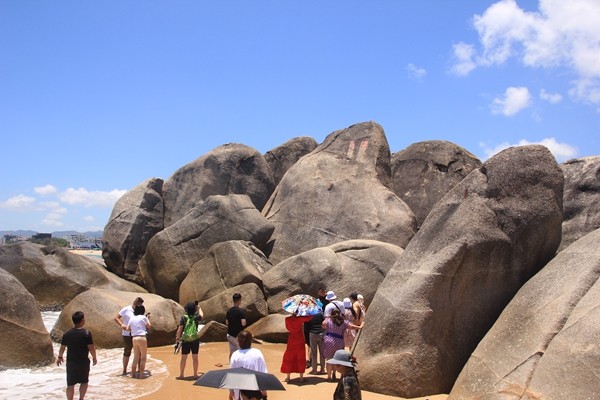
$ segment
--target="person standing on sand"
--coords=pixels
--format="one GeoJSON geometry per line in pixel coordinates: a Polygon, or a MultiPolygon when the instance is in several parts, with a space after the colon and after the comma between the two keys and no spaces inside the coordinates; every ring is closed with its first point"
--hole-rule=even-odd
{"type": "Polygon", "coordinates": [[[133,347],[133,343],[131,333],[125,329],[129,323],[129,321],[134,314],[134,308],[139,305],[143,305],[144,301],[141,297],[137,297],[132,303],[134,304],[123,307],[118,314],[114,319],[115,321],[120,327],[122,331],[122,336],[124,345],[123,360],[123,368],[122,375],[127,375],[127,368],[133,347]]]}
{"type": "Polygon", "coordinates": [[[289,332],[286,349],[283,355],[282,363],[280,371],[287,374],[285,382],[290,382],[290,373],[300,373],[300,382],[304,382],[306,380],[303,376],[306,368],[305,345],[305,341],[303,329],[303,324],[311,320],[313,316],[299,316],[295,313],[285,318],[285,324],[286,328],[289,332]]]}
{"type": "MultiPolygon", "coordinates": [[[[344,349],[344,333],[346,329],[358,329],[362,328],[362,325],[358,326],[348,322],[336,307],[326,318],[322,325],[325,330],[325,335],[323,341],[324,357],[329,360],[333,358],[336,351],[344,349]]],[[[331,364],[327,362],[326,367],[328,381],[335,380],[336,377],[331,364]]]]}
{"type": "Polygon", "coordinates": [[[184,372],[187,360],[188,354],[192,352],[193,372],[193,379],[198,379],[198,368],[199,364],[198,355],[199,352],[200,340],[197,334],[197,328],[200,323],[203,316],[201,308],[194,302],[188,302],[185,306],[186,315],[182,316],[176,335],[176,341],[178,342],[182,340],[182,336],[184,332],[184,328],[189,320],[192,319],[195,323],[195,329],[196,333],[195,338],[193,337],[188,338],[184,336],[181,347],[180,375],[175,379],[184,379],[184,372]]]}
{"type": "Polygon", "coordinates": [[[343,316],[344,310],[344,305],[342,301],[337,300],[337,297],[334,291],[328,291],[326,295],[326,300],[328,301],[327,305],[323,308],[324,312],[324,316],[327,317],[330,315],[332,310],[337,309],[343,316]]]}
{"type": "Polygon", "coordinates": [[[337,350],[333,358],[327,361],[328,365],[331,365],[339,373],[341,378],[334,392],[333,400],[362,400],[362,395],[356,372],[354,367],[355,361],[350,353],[345,350],[337,350]]]}
{"type": "Polygon", "coordinates": [[[97,364],[96,352],[91,332],[83,328],[85,321],[84,313],[81,311],[76,311],[72,316],[74,327],[65,333],[61,340],[61,345],[57,359],[57,366],[60,366],[64,360],[63,355],[67,348],[67,355],[66,365],[67,385],[66,394],[68,400],[73,400],[74,396],[75,386],[79,382],[79,399],[83,400],[87,391],[89,379],[90,363],[88,356],[91,352],[93,365],[97,364]]]}
{"type": "MultiPolygon", "coordinates": [[[[264,357],[261,351],[251,347],[253,339],[253,335],[247,330],[242,330],[238,335],[237,340],[240,348],[233,353],[230,359],[230,368],[244,368],[260,372],[268,373],[266,362],[264,357]]],[[[229,396],[229,400],[238,400],[243,398],[238,390],[230,390],[229,396]]],[[[262,396],[266,398],[267,395],[267,391],[262,391],[262,396]]]]}
{"type": "Polygon", "coordinates": [[[229,356],[231,359],[232,353],[240,348],[237,339],[238,334],[243,330],[246,325],[246,318],[245,311],[240,307],[242,299],[241,293],[236,293],[232,295],[233,305],[226,313],[227,337],[230,351],[229,356]]]}
{"type": "Polygon", "coordinates": [[[133,344],[134,357],[131,372],[132,378],[140,378],[144,375],[147,355],[147,331],[152,327],[148,317],[150,313],[144,315],[145,311],[145,307],[143,305],[139,305],[134,308],[134,315],[130,320],[126,329],[131,332],[133,344]]]}
{"type": "MultiPolygon", "coordinates": [[[[346,299],[344,299],[344,303],[346,308],[346,319],[355,325],[361,325],[364,321],[364,314],[360,305],[358,301],[358,293],[354,292],[349,296],[349,306],[346,305],[346,299]]],[[[357,330],[347,329],[344,334],[345,345],[350,351],[352,347],[357,336],[357,330]]]]}

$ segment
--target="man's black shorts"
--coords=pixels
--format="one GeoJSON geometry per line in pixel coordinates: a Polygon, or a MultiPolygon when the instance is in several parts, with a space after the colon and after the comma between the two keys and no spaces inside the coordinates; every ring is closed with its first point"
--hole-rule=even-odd
{"type": "Polygon", "coordinates": [[[89,379],[90,365],[89,359],[85,361],[73,362],[67,362],[66,367],[67,382],[67,386],[72,386],[78,383],[88,383],[89,379]]]}

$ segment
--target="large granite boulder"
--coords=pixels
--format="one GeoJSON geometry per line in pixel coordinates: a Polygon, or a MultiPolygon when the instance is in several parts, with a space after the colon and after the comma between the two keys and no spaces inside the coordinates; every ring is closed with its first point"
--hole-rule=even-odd
{"type": "Polygon", "coordinates": [[[198,334],[201,342],[223,342],[227,341],[227,325],[225,324],[214,321],[209,321],[199,330],[198,334]]]}
{"type": "Polygon", "coordinates": [[[142,275],[149,291],[178,301],[180,285],[188,273],[191,266],[204,257],[212,245],[229,240],[238,240],[249,241],[259,248],[264,247],[273,232],[273,225],[263,217],[246,195],[230,195],[224,196],[216,195],[209,197],[194,208],[176,223],[168,227],[153,237],[148,244],[146,252],[139,264],[142,275]]]}
{"type": "Polygon", "coordinates": [[[205,257],[192,265],[187,275],[181,284],[179,290],[179,303],[184,304],[190,301],[202,301],[210,298],[229,288],[248,283],[254,283],[262,289],[263,285],[262,280],[263,274],[272,267],[265,255],[250,242],[244,241],[228,241],[215,244],[209,250],[205,257]]]}
{"type": "Polygon", "coordinates": [[[261,319],[248,328],[248,331],[250,331],[255,339],[262,340],[272,343],[287,343],[289,332],[286,328],[285,323],[285,318],[290,314],[271,314],[261,319]]]}
{"type": "Polygon", "coordinates": [[[290,140],[279,146],[265,153],[264,157],[266,161],[273,173],[275,187],[277,186],[289,168],[297,162],[300,158],[314,150],[319,145],[312,137],[299,137],[290,140]]]}
{"type": "Polygon", "coordinates": [[[303,293],[315,295],[320,286],[335,291],[340,300],[354,292],[363,294],[366,304],[370,303],[378,287],[403,251],[400,247],[387,243],[370,240],[349,240],[326,247],[314,249],[286,259],[264,274],[263,280],[268,296],[269,313],[276,313],[282,311],[281,302],[292,295],[303,293]]]}
{"type": "Polygon", "coordinates": [[[153,178],[140,184],[120,198],[115,204],[108,222],[103,232],[103,244],[102,253],[107,269],[122,277],[129,276],[130,279],[134,279],[137,271],[139,261],[145,252],[147,244],[154,235],[163,229],[163,219],[164,213],[162,195],[163,179],[153,178]]]}
{"type": "Polygon", "coordinates": [[[61,247],[36,245],[30,242],[21,242],[14,244],[0,246],[0,267],[11,273],[33,294],[40,305],[44,307],[60,306],[68,303],[77,295],[93,287],[143,293],[147,291],[138,285],[121,278],[106,270],[101,261],[73,253],[61,247]]]}
{"type": "Polygon", "coordinates": [[[83,311],[85,315],[85,328],[91,331],[96,346],[102,348],[117,348],[123,346],[122,331],[114,320],[122,308],[131,304],[136,297],[143,297],[146,311],[152,313],[149,317],[152,327],[147,337],[149,346],[153,347],[173,344],[180,319],[185,313],[183,307],[174,301],[152,294],[142,294],[134,292],[129,292],[101,289],[91,289],[80,294],[64,307],[50,334],[55,341],[60,341],[64,333],[73,327],[71,316],[75,311],[83,311]]]}
{"type": "Polygon", "coordinates": [[[54,359],[54,353],[50,336],[43,323],[38,304],[32,294],[18,281],[16,277],[0,268],[0,291],[2,295],[0,299],[0,331],[3,337],[0,347],[0,370],[8,368],[24,368],[51,364],[54,359]]]}
{"type": "Polygon", "coordinates": [[[165,211],[164,226],[169,227],[185,216],[193,208],[211,195],[244,194],[248,195],[256,208],[261,210],[274,189],[273,176],[270,168],[262,155],[257,150],[241,144],[226,144],[215,149],[179,169],[164,183],[163,192],[165,211]]]}
{"type": "Polygon", "coordinates": [[[563,175],[551,153],[544,146],[533,145],[507,149],[490,159],[447,193],[436,205],[419,231],[381,284],[369,308],[361,338],[355,353],[360,362],[362,387],[368,390],[409,398],[441,393],[448,393],[469,356],[520,287],[554,256],[561,239],[563,175]]]}
{"type": "Polygon", "coordinates": [[[332,133],[314,151],[303,157],[287,171],[263,210],[263,214],[276,226],[273,236],[272,250],[269,256],[274,265],[287,258],[311,249],[328,246],[338,242],[353,239],[367,239],[384,241],[404,248],[416,231],[416,220],[409,207],[391,191],[391,176],[389,147],[382,127],[374,122],[366,122],[332,133]]]}
{"type": "Polygon", "coordinates": [[[457,400],[480,399],[594,399],[600,397],[600,345],[598,340],[600,333],[600,229],[581,238],[561,252],[541,271],[525,284],[502,313],[492,328],[479,344],[462,371],[448,398],[457,400]]]}
{"type": "Polygon", "coordinates": [[[562,240],[559,251],[567,247],[574,242],[588,233],[600,228],[600,156],[596,156],[570,160],[560,165],[562,169],[565,177],[564,196],[564,218],[562,232],[562,240]]]}
{"type": "Polygon", "coordinates": [[[268,310],[264,295],[261,289],[254,283],[246,283],[223,291],[217,295],[199,303],[203,311],[205,321],[213,320],[221,323],[225,323],[227,310],[233,306],[232,295],[239,292],[242,296],[242,303],[241,307],[245,310],[247,323],[249,325],[268,315],[268,310]]]}
{"type": "Polygon", "coordinates": [[[466,177],[471,171],[481,166],[481,161],[472,154],[463,148],[450,142],[437,140],[414,143],[403,150],[393,154],[391,158],[393,183],[393,190],[395,194],[408,204],[415,215],[418,226],[421,226],[426,217],[437,202],[447,192],[466,177]]]}

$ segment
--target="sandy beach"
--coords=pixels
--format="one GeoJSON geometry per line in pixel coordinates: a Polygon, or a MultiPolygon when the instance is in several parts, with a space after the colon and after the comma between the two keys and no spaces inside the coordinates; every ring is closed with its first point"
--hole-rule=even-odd
{"type": "MultiPolygon", "coordinates": [[[[180,380],[174,379],[179,373],[180,354],[174,356],[172,345],[148,349],[149,356],[164,362],[168,370],[168,375],[158,390],[148,395],[138,398],[142,400],[156,400],[193,398],[198,399],[227,399],[228,394],[227,390],[195,386],[191,377],[192,372],[191,357],[188,357],[188,362],[186,366],[186,375],[189,380],[180,380]]],[[[298,382],[294,379],[289,383],[283,383],[287,391],[270,391],[268,398],[276,400],[331,400],[337,383],[333,382],[326,382],[325,375],[305,375],[307,381],[303,383],[298,382]]],[[[228,346],[226,342],[220,343],[207,343],[200,348],[199,359],[199,373],[221,368],[228,368],[228,346]],[[222,363],[222,367],[217,366],[222,363]]],[[[279,377],[282,383],[286,375],[279,371],[282,356],[285,348],[284,344],[262,343],[264,344],[254,344],[253,347],[260,349],[265,357],[269,371],[279,377]]],[[[373,393],[363,390],[362,394],[363,400],[403,399],[401,398],[373,393]]],[[[445,400],[447,395],[437,395],[418,398],[422,400],[445,400]]],[[[132,384],[143,384],[144,379],[138,380],[130,379],[132,384]]],[[[298,378],[298,374],[292,374],[292,378],[298,378]]],[[[152,376],[145,379],[153,379],[152,376]]]]}
{"type": "MultiPolygon", "coordinates": [[[[167,371],[167,377],[162,372],[152,377],[152,370],[148,370],[151,375],[143,379],[120,378],[128,381],[122,383],[135,386],[132,391],[139,393],[147,392],[158,385],[158,389],[151,393],[136,398],[142,400],[163,400],[192,398],[199,399],[228,399],[228,390],[210,388],[193,385],[191,356],[189,356],[186,368],[187,380],[178,380],[174,378],[179,375],[179,363],[182,356],[173,354],[173,346],[148,348],[148,356],[165,364],[167,371]],[[162,381],[157,385],[156,381],[162,381]]],[[[331,400],[337,383],[335,382],[326,382],[326,375],[313,375],[305,374],[306,382],[301,383],[296,379],[284,384],[286,391],[269,391],[269,399],[280,400],[331,400]]],[[[228,346],[226,342],[206,343],[200,348],[199,359],[199,374],[211,370],[222,368],[228,368],[228,346]]],[[[279,372],[282,356],[285,349],[285,344],[264,343],[252,346],[259,349],[265,357],[269,371],[279,377],[282,383],[287,375],[279,372]]],[[[362,390],[363,400],[405,399],[400,397],[388,396],[362,390]]],[[[101,251],[95,250],[70,250],[74,253],[86,256],[101,257],[101,251]]],[[[446,400],[448,396],[442,394],[417,398],[421,400],[446,400]]],[[[95,389],[91,385],[89,393],[92,397],[95,389]]],[[[292,374],[292,378],[298,378],[298,374],[292,374]]]]}

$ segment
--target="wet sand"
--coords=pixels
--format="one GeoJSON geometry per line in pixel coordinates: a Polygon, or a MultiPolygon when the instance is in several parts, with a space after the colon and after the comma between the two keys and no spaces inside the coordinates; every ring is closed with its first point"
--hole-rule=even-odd
{"type": "MultiPolygon", "coordinates": [[[[139,397],[138,399],[148,400],[183,399],[191,398],[198,399],[228,399],[228,391],[224,389],[217,389],[198,386],[193,385],[192,373],[191,356],[189,356],[185,372],[186,380],[178,380],[174,378],[179,375],[179,363],[182,355],[173,355],[173,346],[165,346],[148,349],[149,356],[165,363],[168,371],[168,375],[159,389],[153,393],[139,397]]],[[[326,382],[326,375],[311,375],[305,374],[307,381],[303,383],[297,382],[298,374],[292,374],[292,381],[284,384],[286,391],[269,391],[269,400],[331,400],[337,383],[333,382],[326,382]]],[[[208,343],[200,347],[199,360],[199,373],[222,368],[229,368],[228,361],[228,346],[226,342],[220,343],[208,343]]],[[[279,377],[282,382],[287,376],[279,371],[282,356],[285,348],[285,344],[276,344],[265,343],[261,344],[254,344],[253,347],[260,349],[265,357],[269,372],[279,377]]],[[[373,393],[362,390],[362,400],[378,400],[403,399],[401,398],[373,393]]],[[[418,398],[422,400],[445,400],[448,395],[436,395],[418,398]]],[[[128,378],[132,384],[141,383],[146,379],[137,380],[128,378]]]]}

